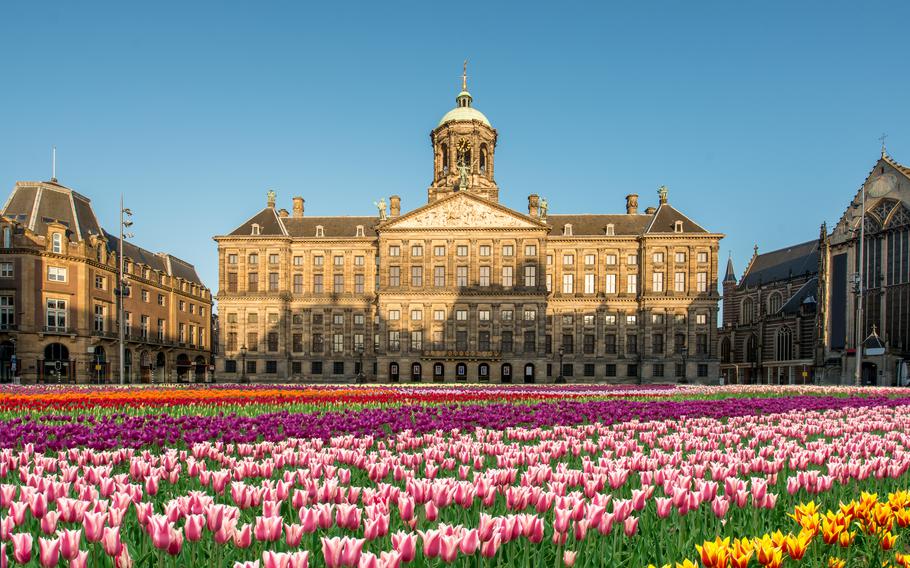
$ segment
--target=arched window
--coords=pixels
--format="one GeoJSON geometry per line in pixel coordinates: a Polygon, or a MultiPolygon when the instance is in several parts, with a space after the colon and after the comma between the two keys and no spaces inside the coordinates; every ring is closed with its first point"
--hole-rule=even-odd
{"type": "Polygon", "coordinates": [[[466,364],[462,363],[458,363],[456,366],[456,380],[466,380],[466,376],[467,368],[466,364]]]}
{"type": "Polygon", "coordinates": [[[774,292],[769,296],[768,305],[768,314],[773,315],[779,312],[781,308],[782,301],[780,293],[774,292]]]}
{"type": "Polygon", "coordinates": [[[724,363],[731,363],[731,350],[730,339],[725,337],[721,342],[720,350],[721,354],[721,361],[724,363]]]}
{"type": "Polygon", "coordinates": [[[571,224],[565,224],[563,230],[563,235],[566,236],[572,236],[573,234],[573,229],[571,224]]]}
{"type": "Polygon", "coordinates": [[[486,363],[481,363],[478,367],[478,376],[479,380],[484,381],[489,381],[489,365],[486,363]]]}
{"type": "Polygon", "coordinates": [[[481,144],[479,160],[479,164],[480,172],[484,174],[486,173],[487,165],[487,148],[486,144],[481,144]]]}
{"type": "Polygon", "coordinates": [[[441,146],[442,160],[442,169],[443,173],[447,173],[449,169],[449,157],[448,146],[444,142],[441,146]]]}
{"type": "Polygon", "coordinates": [[[445,368],[443,363],[436,362],[433,366],[433,376],[434,380],[439,381],[444,380],[444,370],[445,368]]]}
{"type": "Polygon", "coordinates": [[[752,298],[747,298],[741,303],[740,324],[751,324],[753,320],[754,310],[754,304],[752,298]]]}
{"type": "Polygon", "coordinates": [[[389,364],[389,380],[393,382],[399,382],[399,367],[398,363],[393,362],[389,364]]]}
{"type": "Polygon", "coordinates": [[[782,327],[777,331],[776,348],[777,360],[783,361],[793,359],[793,343],[792,332],[789,327],[782,327]]]}
{"type": "Polygon", "coordinates": [[[750,363],[756,363],[758,359],[757,339],[755,335],[750,335],[746,340],[744,356],[745,362],[750,363]]]}
{"type": "Polygon", "coordinates": [[[416,362],[412,364],[411,373],[411,381],[422,381],[422,367],[420,363],[416,362]]]}
{"type": "Polygon", "coordinates": [[[508,383],[512,382],[512,366],[508,363],[504,363],[501,368],[501,382],[508,383]]]}

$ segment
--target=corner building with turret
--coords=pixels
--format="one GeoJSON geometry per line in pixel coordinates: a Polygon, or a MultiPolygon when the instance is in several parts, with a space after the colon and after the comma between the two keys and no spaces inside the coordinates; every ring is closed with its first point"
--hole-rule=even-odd
{"type": "Polygon", "coordinates": [[[529,194],[526,212],[502,206],[494,173],[497,132],[463,85],[454,106],[431,131],[433,173],[426,204],[404,213],[399,195],[378,202],[376,216],[313,216],[305,214],[303,197],[293,197],[291,212],[277,206],[274,192],[268,194],[266,207],[228,234],[215,237],[219,253],[219,376],[241,380],[428,382],[599,382],[644,383],[717,381],[718,244],[723,235],[706,230],[671,205],[666,187],[658,189],[657,206],[639,210],[637,194],[626,195],[625,214],[551,214],[545,198],[529,194]]]}

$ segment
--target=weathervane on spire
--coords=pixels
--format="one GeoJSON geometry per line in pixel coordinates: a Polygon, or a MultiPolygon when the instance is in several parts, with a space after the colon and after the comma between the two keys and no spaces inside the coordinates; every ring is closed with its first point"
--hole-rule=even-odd
{"type": "Polygon", "coordinates": [[[466,83],[466,76],[467,78],[466,70],[468,59],[467,61],[467,57],[464,61],[463,67],[462,84],[462,90],[465,91],[467,90],[466,83]]]}
{"type": "Polygon", "coordinates": [[[883,158],[887,155],[885,142],[887,137],[887,134],[883,133],[879,138],[879,139],[881,143],[881,155],[883,158]]]}

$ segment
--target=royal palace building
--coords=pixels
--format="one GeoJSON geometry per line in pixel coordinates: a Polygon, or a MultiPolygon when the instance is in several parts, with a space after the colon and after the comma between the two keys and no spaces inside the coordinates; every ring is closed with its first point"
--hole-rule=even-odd
{"type": "Polygon", "coordinates": [[[433,174],[425,204],[404,212],[399,195],[378,202],[376,216],[312,216],[305,213],[303,197],[293,197],[291,211],[277,207],[275,192],[268,192],[266,207],[228,234],[215,237],[219,254],[219,375],[240,380],[325,380],[547,382],[557,381],[662,382],[715,380],[720,376],[716,342],[718,246],[721,235],[706,230],[670,205],[666,188],[657,191],[657,206],[639,210],[637,194],[627,195],[622,214],[553,214],[545,198],[529,194],[525,212],[503,206],[495,176],[497,133],[486,116],[472,106],[472,98],[463,84],[455,105],[432,130],[433,174]]]}
{"type": "Polygon", "coordinates": [[[910,383],[907,370],[910,359],[910,169],[895,161],[883,148],[880,156],[831,231],[823,222],[817,239],[761,254],[756,250],[738,281],[730,261],[723,283],[724,297],[723,323],[719,335],[722,373],[726,381],[745,383],[798,383],[809,382],[835,384],[904,385],[910,383]]]}
{"type": "Polygon", "coordinates": [[[119,239],[101,228],[88,198],[52,179],[46,182],[17,182],[0,215],[0,380],[7,382],[15,377],[24,382],[120,382],[118,300],[122,297],[125,344],[124,357],[125,381],[134,383],[185,380],[204,380],[209,376],[212,297],[191,265],[170,254],[154,253],[124,241],[124,283],[122,296],[118,291],[119,239]]]}

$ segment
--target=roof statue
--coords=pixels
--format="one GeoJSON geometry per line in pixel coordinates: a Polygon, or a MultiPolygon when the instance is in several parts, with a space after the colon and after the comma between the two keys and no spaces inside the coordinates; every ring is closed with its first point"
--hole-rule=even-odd
{"type": "Polygon", "coordinates": [[[539,202],[539,215],[541,219],[545,221],[547,216],[548,204],[547,200],[545,198],[541,198],[539,202]]]}
{"type": "Polygon", "coordinates": [[[276,202],[276,193],[273,189],[269,189],[267,193],[267,205],[270,207],[274,207],[276,202]]]}
{"type": "Polygon", "coordinates": [[[381,221],[386,220],[386,203],[383,197],[378,202],[374,202],[374,204],[377,208],[379,213],[379,217],[381,221]]]}

